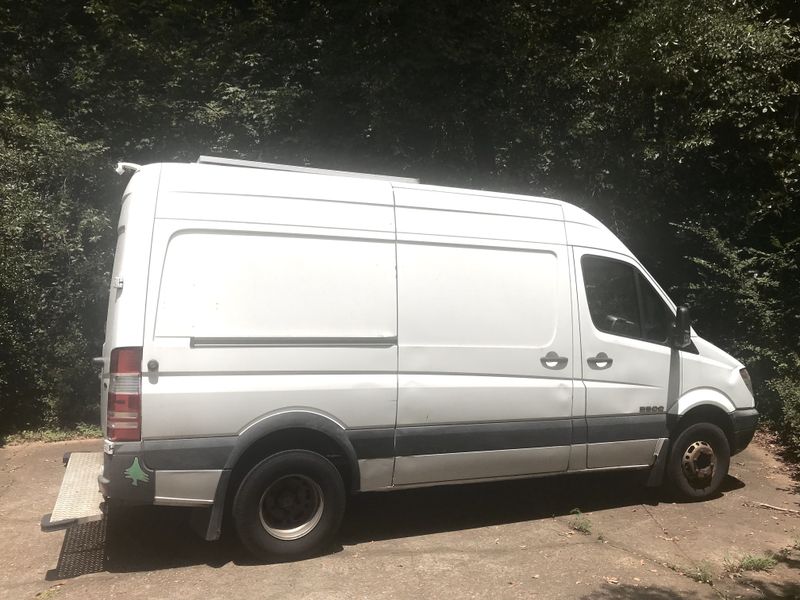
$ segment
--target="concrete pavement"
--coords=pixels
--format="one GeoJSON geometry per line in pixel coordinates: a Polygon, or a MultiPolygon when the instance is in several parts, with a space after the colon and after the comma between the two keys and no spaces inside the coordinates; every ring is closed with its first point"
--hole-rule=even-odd
{"type": "Polygon", "coordinates": [[[99,451],[100,441],[16,445],[0,449],[0,599],[183,598],[325,598],[640,598],[658,600],[682,598],[800,598],[800,551],[792,547],[800,541],[800,511],[795,485],[767,450],[755,445],[732,459],[731,473],[719,497],[702,503],[672,503],[657,491],[645,489],[638,474],[608,473],[366,494],[351,499],[336,549],[324,556],[296,563],[254,565],[229,531],[219,543],[205,543],[192,534],[185,509],[147,507],[115,515],[111,520],[79,525],[65,532],[41,533],[39,519],[51,510],[63,475],[62,456],[65,451],[99,451]],[[775,553],[778,563],[769,573],[729,573],[743,556],[775,553]]]}

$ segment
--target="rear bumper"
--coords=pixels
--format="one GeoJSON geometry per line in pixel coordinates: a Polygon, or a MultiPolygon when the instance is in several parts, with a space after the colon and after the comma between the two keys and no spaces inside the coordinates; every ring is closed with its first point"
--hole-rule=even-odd
{"type": "MultiPolygon", "coordinates": [[[[160,440],[155,442],[106,443],[102,473],[98,478],[99,487],[103,495],[113,503],[133,505],[157,505],[207,507],[212,505],[223,473],[224,458],[214,456],[215,447],[204,453],[202,447],[195,448],[182,440],[160,440]]],[[[198,444],[197,440],[191,439],[191,443],[198,444]]]]}
{"type": "Polygon", "coordinates": [[[733,425],[733,445],[730,451],[732,455],[739,453],[747,447],[751,441],[757,428],[759,415],[756,409],[743,409],[737,410],[730,414],[733,425]]]}
{"type": "Polygon", "coordinates": [[[105,498],[114,502],[136,505],[153,504],[155,495],[155,472],[147,466],[142,457],[141,443],[120,443],[114,444],[113,453],[105,451],[103,455],[103,470],[97,479],[101,493],[105,498]]]}

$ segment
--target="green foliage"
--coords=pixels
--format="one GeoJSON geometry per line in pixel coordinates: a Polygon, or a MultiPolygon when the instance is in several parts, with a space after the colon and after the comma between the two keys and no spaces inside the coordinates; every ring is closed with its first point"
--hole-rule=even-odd
{"type": "Polygon", "coordinates": [[[194,160],[201,153],[325,167],[415,175],[428,182],[555,196],[585,207],[618,233],[679,302],[689,301],[700,333],[744,361],[751,368],[760,408],[800,450],[800,276],[797,259],[800,252],[800,147],[797,143],[800,108],[800,16],[796,3],[779,0],[577,0],[519,3],[445,0],[441,2],[281,0],[170,2],[163,0],[109,0],[0,2],[0,220],[0,430],[80,420],[97,405],[96,379],[88,362],[100,349],[113,235],[123,181],[109,170],[114,161],[194,160]]]}
{"type": "Polygon", "coordinates": [[[82,143],[67,135],[52,121],[45,118],[34,120],[9,109],[0,112],[0,304],[0,431],[14,427],[72,422],[89,416],[85,399],[96,396],[98,384],[89,362],[91,344],[98,339],[102,327],[103,273],[109,229],[108,216],[83,199],[93,192],[92,182],[103,147],[94,143],[82,143]]]}
{"type": "Polygon", "coordinates": [[[778,563],[775,557],[770,554],[760,555],[753,555],[747,554],[737,561],[728,562],[726,569],[732,573],[740,573],[750,571],[768,571],[775,567],[778,563]]]}
{"type": "Polygon", "coordinates": [[[692,570],[685,573],[687,577],[699,583],[713,585],[713,573],[710,565],[706,562],[702,562],[692,570]]]}
{"type": "Polygon", "coordinates": [[[697,280],[688,285],[687,299],[694,305],[694,316],[697,322],[706,326],[705,334],[743,361],[751,372],[759,405],[765,417],[781,427],[793,446],[800,441],[800,350],[797,343],[800,335],[800,308],[791,299],[800,297],[800,281],[797,277],[797,254],[791,246],[762,251],[749,247],[737,247],[733,242],[722,238],[717,228],[686,224],[681,227],[695,253],[689,260],[697,267],[697,280]]]}
{"type": "Polygon", "coordinates": [[[569,527],[573,530],[587,535],[591,534],[592,528],[592,524],[589,518],[584,515],[579,509],[576,508],[569,512],[573,516],[568,522],[569,527]]]}
{"type": "Polygon", "coordinates": [[[0,437],[0,445],[6,444],[11,445],[33,442],[57,442],[70,440],[89,439],[102,437],[102,429],[97,425],[82,423],[77,423],[74,427],[64,428],[41,428],[33,430],[22,430],[16,433],[5,436],[5,438],[0,437]]]}

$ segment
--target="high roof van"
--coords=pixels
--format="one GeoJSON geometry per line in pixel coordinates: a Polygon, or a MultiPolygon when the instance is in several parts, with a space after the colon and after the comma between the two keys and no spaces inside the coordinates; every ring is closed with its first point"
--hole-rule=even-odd
{"type": "Polygon", "coordinates": [[[627,247],[594,217],[568,203],[545,198],[423,185],[411,180],[203,157],[197,163],[137,165],[122,199],[102,358],[101,403],[105,438],[99,484],[105,501],[200,508],[205,539],[218,539],[226,506],[242,543],[259,558],[298,558],[323,550],[337,532],[349,493],[616,469],[648,470],[648,484],[667,483],[684,498],[703,499],[716,494],[733,456],[749,444],[758,419],[749,378],[742,364],[692,331],[687,307],[677,307],[627,247]]]}

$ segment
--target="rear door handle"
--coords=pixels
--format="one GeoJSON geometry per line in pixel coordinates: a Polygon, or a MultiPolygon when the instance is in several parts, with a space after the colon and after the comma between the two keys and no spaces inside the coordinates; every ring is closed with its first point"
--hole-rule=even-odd
{"type": "Polygon", "coordinates": [[[559,356],[556,352],[550,351],[545,356],[540,359],[542,365],[546,368],[555,370],[559,370],[565,368],[568,362],[568,358],[559,356]]]}
{"type": "Polygon", "coordinates": [[[613,363],[613,359],[609,357],[606,353],[600,351],[596,356],[587,358],[587,362],[589,366],[595,369],[602,370],[610,367],[613,363]]]}

